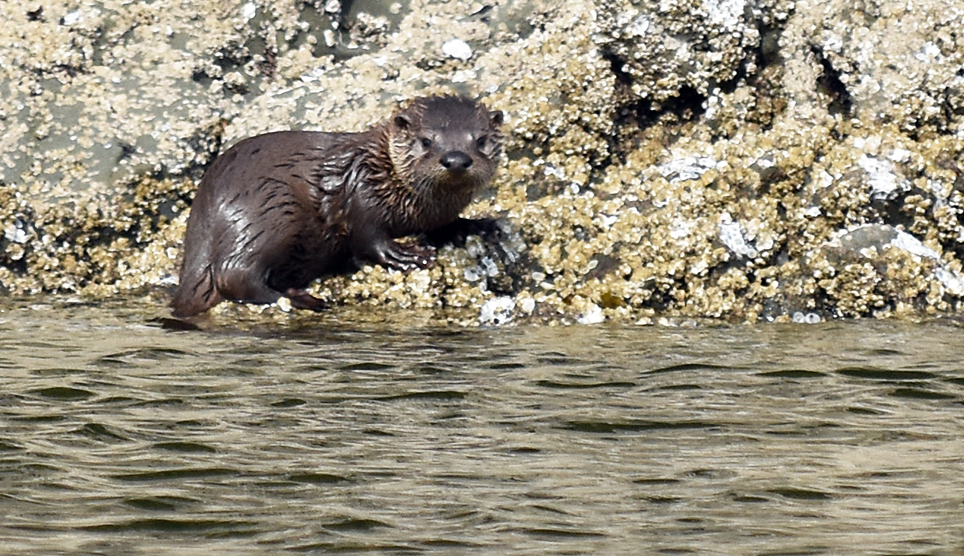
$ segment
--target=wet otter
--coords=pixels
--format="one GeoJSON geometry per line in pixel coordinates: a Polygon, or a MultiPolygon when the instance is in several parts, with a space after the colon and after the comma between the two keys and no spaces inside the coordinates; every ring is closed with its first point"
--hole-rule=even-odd
{"type": "Polygon", "coordinates": [[[304,290],[314,279],[337,271],[354,260],[372,262],[403,270],[430,266],[435,256],[431,248],[415,244],[401,245],[394,238],[440,229],[459,220],[460,212],[493,177],[502,149],[502,113],[463,97],[439,96],[416,99],[385,121],[361,133],[282,131],[243,139],[215,160],[200,184],[188,220],[179,285],[172,302],[175,317],[193,316],[224,300],[269,304],[286,295],[297,308],[321,310],[325,304],[304,290]]]}

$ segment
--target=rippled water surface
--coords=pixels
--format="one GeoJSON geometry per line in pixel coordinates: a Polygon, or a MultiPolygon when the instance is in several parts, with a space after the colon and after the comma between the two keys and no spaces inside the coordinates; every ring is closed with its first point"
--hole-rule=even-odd
{"type": "Polygon", "coordinates": [[[299,318],[242,329],[219,324],[204,332],[170,332],[147,322],[155,308],[120,302],[96,306],[7,302],[0,306],[0,553],[207,554],[660,554],[958,554],[964,551],[964,368],[960,324],[946,320],[917,324],[888,321],[690,328],[599,326],[462,329],[334,317],[299,318]]]}

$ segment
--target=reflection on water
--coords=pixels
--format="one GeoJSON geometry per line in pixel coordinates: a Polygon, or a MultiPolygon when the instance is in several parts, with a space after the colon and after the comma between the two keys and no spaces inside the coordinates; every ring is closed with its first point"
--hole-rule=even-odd
{"type": "Polygon", "coordinates": [[[950,554],[964,552],[964,417],[964,367],[957,323],[835,322],[813,325],[672,328],[620,326],[528,327],[480,330],[422,326],[331,315],[306,317],[246,330],[221,325],[205,332],[168,332],[146,322],[155,310],[131,301],[98,306],[7,304],[0,314],[0,527],[4,553],[249,554],[305,553],[462,554],[950,554]]]}

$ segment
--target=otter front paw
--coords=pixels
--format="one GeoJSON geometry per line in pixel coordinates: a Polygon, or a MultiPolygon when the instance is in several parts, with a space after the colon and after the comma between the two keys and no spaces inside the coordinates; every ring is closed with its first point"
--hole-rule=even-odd
{"type": "Polygon", "coordinates": [[[371,255],[372,261],[387,267],[404,271],[413,270],[417,268],[427,268],[433,265],[435,260],[435,249],[417,244],[399,244],[391,239],[376,247],[371,255]]]}

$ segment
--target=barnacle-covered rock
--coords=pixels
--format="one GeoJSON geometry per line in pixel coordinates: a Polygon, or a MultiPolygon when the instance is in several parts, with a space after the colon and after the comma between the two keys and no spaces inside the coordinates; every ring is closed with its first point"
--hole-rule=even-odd
{"type": "MultiPolygon", "coordinates": [[[[6,0],[0,45],[0,291],[12,293],[71,292],[95,299],[139,290],[165,304],[174,283],[186,217],[197,181],[217,153],[242,137],[283,128],[359,130],[385,117],[404,99],[437,92],[462,92],[506,112],[505,160],[492,190],[468,208],[466,216],[497,218],[502,230],[440,245],[435,267],[406,274],[372,266],[318,282],[314,291],[338,308],[403,308],[467,325],[533,322],[697,322],[699,318],[810,322],[830,318],[958,311],[964,291],[964,45],[964,13],[937,2],[809,0],[613,1],[463,3],[417,0],[397,4],[240,0],[200,5],[143,6],[121,0],[56,5],[6,0]]],[[[212,312],[226,318],[307,319],[282,307],[238,307],[223,303],[212,312]]]]}

